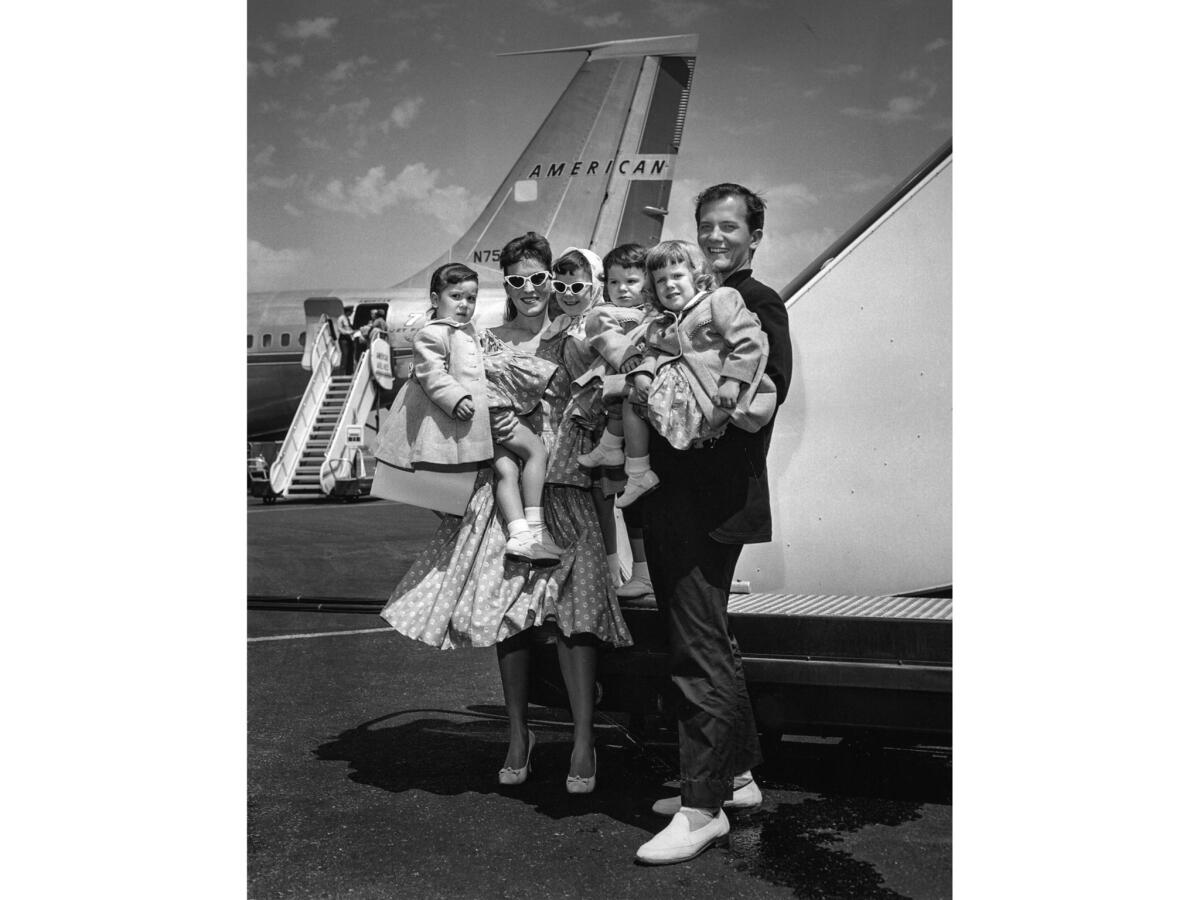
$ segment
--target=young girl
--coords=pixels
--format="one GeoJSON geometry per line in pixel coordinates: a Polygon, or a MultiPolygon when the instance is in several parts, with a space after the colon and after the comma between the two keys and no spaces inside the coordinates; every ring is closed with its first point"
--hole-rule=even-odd
{"type": "MultiPolygon", "coordinates": [[[[587,249],[569,248],[552,264],[554,297],[551,304],[558,307],[559,313],[542,332],[545,340],[561,343],[560,348],[564,367],[573,381],[571,401],[561,423],[558,443],[561,453],[570,452],[566,459],[575,468],[580,450],[591,447],[592,435],[603,424],[604,410],[600,387],[581,388],[580,378],[593,370],[597,363],[603,364],[588,338],[587,325],[590,312],[603,295],[603,263],[597,254],[587,249]]],[[[616,528],[610,500],[605,498],[602,485],[597,482],[592,485],[592,498],[600,523],[610,574],[615,586],[623,581],[618,555],[616,528]]]]}
{"type": "Polygon", "coordinates": [[[658,485],[659,479],[649,466],[648,446],[650,425],[678,451],[719,438],[729,424],[754,433],[770,421],[776,405],[775,388],[765,373],[769,345],[757,317],[747,309],[740,295],[733,288],[717,287],[711,267],[696,244],[684,241],[664,241],[648,252],[645,265],[651,281],[651,299],[663,311],[647,328],[643,361],[627,377],[632,388],[622,413],[628,452],[625,466],[629,481],[615,505],[622,509],[658,485]],[[645,422],[636,410],[637,406],[645,407],[645,422]]]}
{"type": "Polygon", "coordinates": [[[540,564],[557,564],[562,550],[545,535],[541,519],[541,498],[546,472],[547,453],[543,442],[519,419],[509,439],[493,442],[488,412],[509,408],[519,415],[527,414],[540,397],[556,366],[512,349],[484,355],[471,322],[477,303],[478,274],[464,265],[453,262],[439,267],[431,277],[431,320],[414,335],[412,375],[397,398],[392,414],[380,435],[378,457],[408,468],[417,463],[454,464],[493,459],[496,472],[496,501],[509,528],[505,554],[540,564]]]}

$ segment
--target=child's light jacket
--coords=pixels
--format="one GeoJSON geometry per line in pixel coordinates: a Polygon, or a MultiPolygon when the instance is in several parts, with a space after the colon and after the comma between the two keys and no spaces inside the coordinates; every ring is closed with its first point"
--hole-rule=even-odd
{"type": "Polygon", "coordinates": [[[445,319],[435,319],[423,327],[414,337],[412,374],[393,403],[391,413],[380,434],[376,457],[388,463],[407,468],[419,463],[447,465],[491,460],[493,455],[483,355],[473,325],[445,319]],[[462,422],[453,416],[454,407],[465,397],[472,397],[476,414],[470,419],[462,422]]]}
{"type": "Polygon", "coordinates": [[[625,377],[631,382],[639,372],[655,376],[664,365],[681,360],[702,413],[708,421],[719,424],[727,413],[715,407],[712,400],[721,377],[726,376],[742,383],[737,403],[729,417],[733,424],[748,432],[757,432],[770,421],[775,411],[777,398],[774,384],[765,373],[769,348],[767,336],[758,319],[745,305],[739,293],[734,288],[720,287],[701,295],[678,314],[666,310],[650,322],[647,330],[642,363],[625,377]]]}
{"type": "MultiPolygon", "coordinates": [[[[597,378],[607,381],[616,375],[621,365],[640,353],[640,346],[645,330],[642,326],[648,312],[642,307],[621,307],[606,301],[596,305],[586,313],[585,326],[586,340],[595,355],[591,365],[573,382],[576,388],[581,389],[597,378]]],[[[619,390],[624,384],[624,376],[618,376],[619,390]]]]}

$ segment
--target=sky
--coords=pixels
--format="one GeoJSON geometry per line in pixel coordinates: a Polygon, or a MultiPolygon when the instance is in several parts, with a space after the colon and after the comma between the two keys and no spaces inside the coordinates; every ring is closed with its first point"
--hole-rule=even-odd
{"type": "Polygon", "coordinates": [[[248,273],[250,290],[388,287],[429,263],[471,224],[582,62],[583,53],[498,58],[506,51],[562,47],[616,39],[697,32],[700,45],[664,238],[695,238],[691,200],[703,187],[722,181],[738,181],[762,193],[767,203],[765,237],[753,263],[758,278],[780,289],[951,135],[951,17],[949,0],[734,0],[720,4],[706,0],[549,0],[406,2],[307,0],[285,3],[250,0],[248,7],[248,273]]]}

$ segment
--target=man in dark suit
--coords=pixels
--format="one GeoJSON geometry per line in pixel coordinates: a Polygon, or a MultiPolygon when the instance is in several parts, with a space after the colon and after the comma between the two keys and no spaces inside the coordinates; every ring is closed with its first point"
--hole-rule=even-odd
{"type": "MultiPolygon", "coordinates": [[[[678,452],[652,430],[650,450],[651,467],[661,476],[660,486],[643,499],[645,543],[652,582],[668,635],[671,676],[680,693],[679,724],[681,796],[656,802],[654,811],[673,816],[670,825],[637,851],[640,862],[660,864],[692,859],[730,830],[724,809],[753,808],[761,803],[761,793],[750,771],[763,760],[737,642],[729,628],[727,608],[735,567],[743,545],[771,541],[771,522],[766,463],[773,422],[754,434],[732,427],[708,446],[678,452]]],[[[778,404],[786,400],[792,365],[787,313],[779,294],[751,277],[750,263],[763,235],[765,205],[759,196],[741,185],[726,183],[710,187],[696,199],[697,241],[711,264],[721,285],[739,290],[747,307],[758,316],[769,342],[767,373],[776,387],[778,404]]]]}

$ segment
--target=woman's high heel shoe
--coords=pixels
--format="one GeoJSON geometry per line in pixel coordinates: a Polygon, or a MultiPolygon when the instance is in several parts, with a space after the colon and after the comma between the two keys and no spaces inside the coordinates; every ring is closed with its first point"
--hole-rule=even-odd
{"type": "Polygon", "coordinates": [[[528,731],[529,741],[525,763],[520,769],[506,766],[499,770],[498,776],[500,784],[506,786],[515,786],[524,783],[531,772],[531,757],[536,741],[535,733],[528,731]]]}
{"type": "Polygon", "coordinates": [[[593,747],[593,775],[587,777],[568,774],[566,778],[566,789],[568,793],[575,794],[587,794],[593,792],[596,782],[596,773],[598,766],[598,761],[595,749],[593,747]]]}

